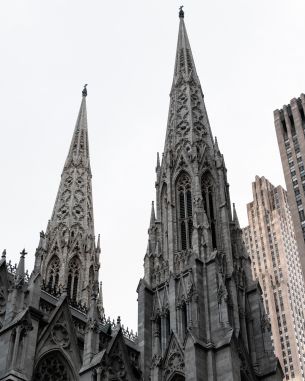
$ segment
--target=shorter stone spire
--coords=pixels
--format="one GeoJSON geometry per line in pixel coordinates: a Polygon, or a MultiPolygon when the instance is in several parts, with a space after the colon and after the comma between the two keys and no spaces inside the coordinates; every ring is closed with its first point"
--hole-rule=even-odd
{"type": "Polygon", "coordinates": [[[219,149],[217,137],[215,135],[215,140],[214,138],[215,142],[214,144],[215,150],[215,152],[220,154],[220,150],[219,149]]]}
{"type": "Polygon", "coordinates": [[[24,282],[25,274],[25,255],[27,254],[24,248],[20,254],[20,258],[19,263],[16,270],[15,279],[15,284],[18,289],[24,282]]]}
{"type": "Polygon", "coordinates": [[[101,316],[104,316],[105,313],[103,305],[103,297],[102,286],[102,282],[100,282],[99,285],[98,304],[97,302],[99,310],[101,316]]]}
{"type": "Polygon", "coordinates": [[[99,255],[101,251],[100,244],[100,234],[98,234],[98,237],[96,249],[96,250],[99,255]]]}
{"type": "Polygon", "coordinates": [[[155,224],[156,220],[155,213],[154,205],[154,201],[152,201],[151,212],[150,224],[150,228],[152,228],[155,224]]]}
{"type": "Polygon", "coordinates": [[[44,231],[41,231],[40,234],[40,238],[38,248],[46,249],[45,248],[45,235],[44,231]]]}
{"type": "Polygon", "coordinates": [[[2,253],[2,259],[6,259],[6,249],[4,249],[2,253]]]}
{"type": "Polygon", "coordinates": [[[20,254],[20,258],[18,266],[16,272],[16,278],[24,278],[25,272],[25,255],[27,255],[27,253],[24,248],[20,254]]]}
{"type": "Polygon", "coordinates": [[[160,159],[159,152],[157,152],[157,157],[156,172],[158,173],[160,169],[160,159]]]}
{"type": "Polygon", "coordinates": [[[239,220],[237,214],[235,206],[235,203],[233,203],[233,221],[238,229],[239,228],[240,228],[239,220]]]}

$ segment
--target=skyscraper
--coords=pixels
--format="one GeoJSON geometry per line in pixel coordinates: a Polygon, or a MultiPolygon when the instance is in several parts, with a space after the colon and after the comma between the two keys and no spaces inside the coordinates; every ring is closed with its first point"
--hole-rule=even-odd
{"type": "Polygon", "coordinates": [[[305,95],[302,93],[299,99],[293,98],[290,103],[279,110],[274,110],[274,120],[280,153],[288,195],[288,200],[291,212],[297,241],[304,279],[305,279],[305,214],[304,210],[305,206],[305,116],[304,112],[305,108],[305,95]]]}
{"type": "MultiPolygon", "coordinates": [[[[261,298],[259,284],[252,279],[249,257],[244,246],[236,212],[232,214],[224,159],[211,132],[201,89],[184,23],[184,14],[181,10],[174,79],[171,93],[170,110],[163,159],[157,161],[157,203],[152,205],[147,252],[144,261],[145,273],[138,286],[139,336],[123,328],[119,317],[115,322],[103,316],[102,292],[98,282],[100,247],[99,238],[95,239],[86,106],[87,89],[83,89],[81,105],[68,154],[63,170],[53,212],[45,233],[41,232],[39,244],[35,254],[35,266],[29,277],[25,271],[25,251],[21,252],[19,264],[15,267],[8,262],[4,251],[0,263],[0,381],[30,380],[35,381],[138,381],[279,381],[282,377],[282,371],[272,349],[270,329],[261,298]]],[[[120,266],[119,260],[112,266],[120,266]]]]}
{"type": "Polygon", "coordinates": [[[247,206],[249,226],[243,229],[243,234],[247,249],[252,261],[252,268],[253,276],[258,279],[262,288],[266,311],[269,316],[272,329],[275,352],[281,362],[287,380],[304,380],[305,364],[305,288],[292,221],[287,199],[287,192],[280,186],[275,187],[263,177],[256,176],[255,181],[252,185],[253,199],[247,206]]]}

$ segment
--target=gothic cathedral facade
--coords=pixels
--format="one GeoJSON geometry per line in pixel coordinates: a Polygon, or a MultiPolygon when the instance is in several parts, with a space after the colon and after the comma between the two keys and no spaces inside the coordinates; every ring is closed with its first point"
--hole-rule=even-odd
{"type": "Polygon", "coordinates": [[[152,205],[147,251],[144,260],[144,276],[138,284],[138,336],[121,327],[120,318],[116,322],[105,319],[99,271],[100,241],[95,238],[86,108],[87,91],[84,87],[80,109],[67,158],[63,170],[53,212],[45,233],[41,232],[33,270],[29,276],[25,269],[25,250],[21,254],[18,266],[12,266],[4,250],[0,263],[0,381],[7,381],[107,381],[252,381],[259,380],[277,381],[282,379],[282,372],[272,347],[269,322],[264,310],[259,284],[252,279],[250,261],[242,241],[242,234],[234,207],[232,213],[224,159],[212,134],[184,22],[184,14],[181,8],[177,50],[164,151],[161,162],[158,155],[156,170],[156,205],[152,205]]]}

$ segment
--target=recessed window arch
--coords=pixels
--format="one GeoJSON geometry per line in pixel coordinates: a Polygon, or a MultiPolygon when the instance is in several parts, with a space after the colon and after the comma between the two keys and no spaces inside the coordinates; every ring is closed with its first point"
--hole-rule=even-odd
{"type": "Polygon", "coordinates": [[[169,381],[185,381],[185,377],[183,375],[179,374],[174,374],[170,379],[169,381]]]}
{"type": "Polygon", "coordinates": [[[202,177],[201,186],[203,201],[203,205],[210,225],[212,237],[212,242],[213,248],[217,248],[216,224],[215,203],[215,189],[213,180],[211,175],[209,174],[204,174],[202,177]]]}
{"type": "Polygon", "coordinates": [[[89,280],[88,295],[89,301],[90,299],[90,298],[92,291],[94,283],[94,272],[93,265],[91,265],[89,271],[89,280]]]}
{"type": "Polygon", "coordinates": [[[33,381],[39,381],[43,380],[54,381],[72,381],[75,379],[72,374],[71,370],[67,362],[63,356],[59,351],[53,351],[42,358],[38,363],[36,367],[34,372],[33,381]]]}
{"type": "Polygon", "coordinates": [[[80,267],[81,269],[80,261],[78,257],[79,256],[74,256],[70,261],[69,265],[68,276],[68,281],[67,290],[68,296],[71,300],[76,301],[78,293],[80,273],[80,267]]]}
{"type": "Polygon", "coordinates": [[[177,203],[178,211],[177,209],[178,218],[179,240],[179,245],[181,250],[185,250],[192,247],[192,234],[193,228],[192,213],[192,203],[191,182],[190,177],[186,173],[182,173],[179,177],[177,183],[177,203]]]}
{"type": "Polygon", "coordinates": [[[181,314],[182,326],[183,336],[184,338],[187,332],[188,326],[187,306],[186,303],[184,300],[181,306],[181,314]]]}
{"type": "Polygon", "coordinates": [[[161,195],[161,206],[162,232],[162,243],[163,251],[165,255],[165,257],[167,257],[168,247],[168,220],[168,214],[167,193],[167,186],[165,183],[162,188],[161,195]]]}
{"type": "Polygon", "coordinates": [[[59,279],[60,261],[57,255],[54,255],[51,259],[47,267],[47,286],[52,289],[56,288],[58,287],[59,279]]]}

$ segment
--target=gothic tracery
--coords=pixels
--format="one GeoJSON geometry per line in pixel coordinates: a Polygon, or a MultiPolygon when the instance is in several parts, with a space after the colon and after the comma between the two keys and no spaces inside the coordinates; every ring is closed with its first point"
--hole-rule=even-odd
{"type": "Polygon", "coordinates": [[[70,299],[76,301],[78,292],[80,273],[80,261],[78,257],[74,256],[70,261],[69,265],[68,276],[68,284],[67,289],[68,295],[70,299]]]}
{"type": "Polygon", "coordinates": [[[54,255],[51,259],[48,266],[47,273],[47,286],[52,289],[57,288],[59,283],[59,282],[60,261],[57,255],[54,255]]]}
{"type": "Polygon", "coordinates": [[[192,232],[193,228],[192,213],[192,203],[191,186],[191,182],[189,177],[186,173],[182,173],[179,177],[177,183],[177,193],[178,219],[180,238],[179,242],[180,250],[186,250],[191,248],[192,244],[192,232]]]}
{"type": "Polygon", "coordinates": [[[68,366],[62,356],[59,352],[52,352],[41,359],[36,367],[35,372],[33,377],[33,381],[73,381],[73,378],[68,366]]]}

